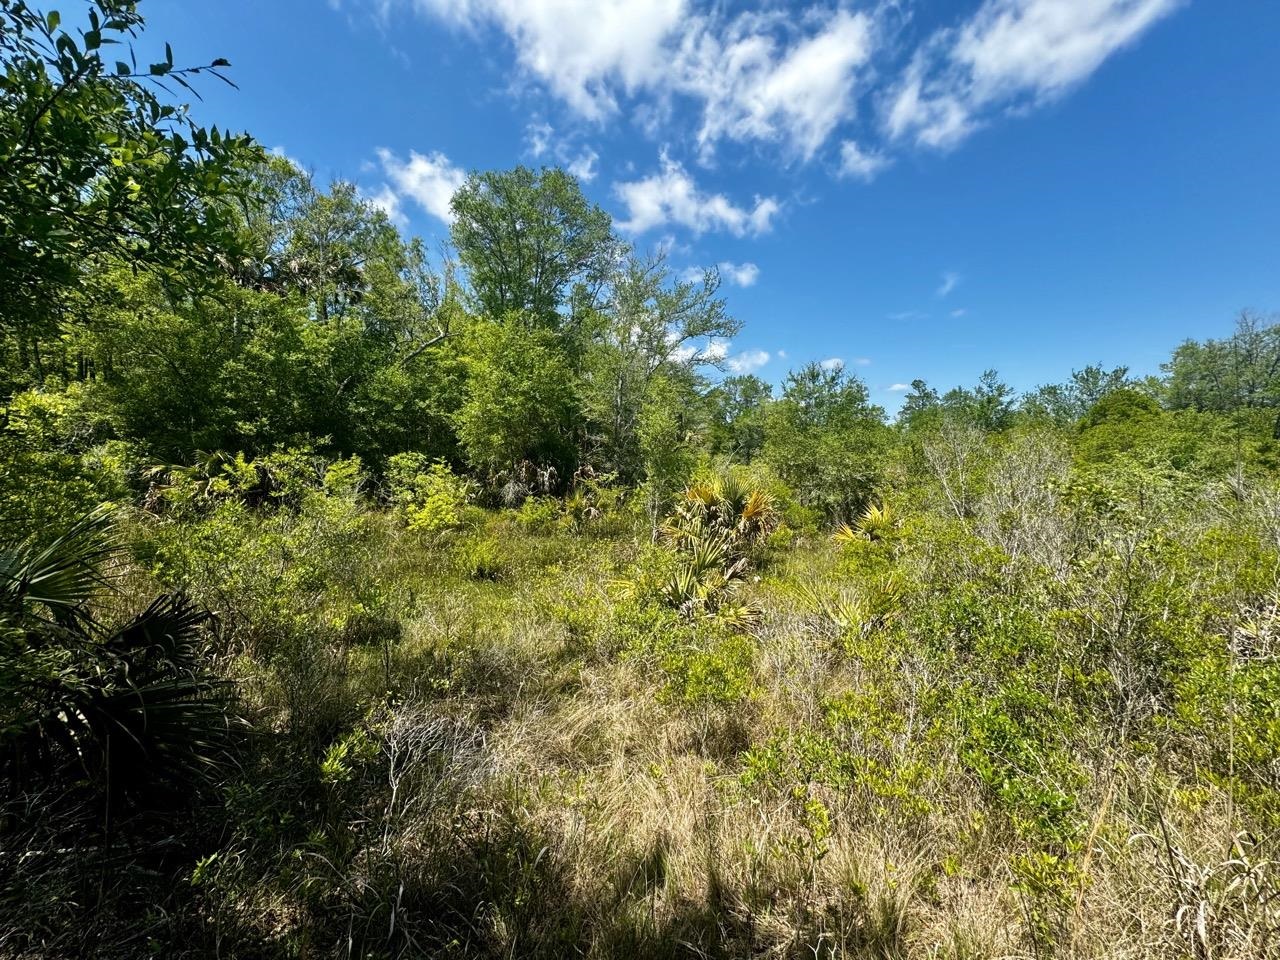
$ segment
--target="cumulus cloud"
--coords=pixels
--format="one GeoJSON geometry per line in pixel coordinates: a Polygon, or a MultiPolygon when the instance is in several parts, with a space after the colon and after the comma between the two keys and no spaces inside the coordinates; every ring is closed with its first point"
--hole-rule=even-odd
{"type": "Polygon", "coordinates": [[[837,357],[832,357],[820,361],[819,365],[823,370],[832,371],[843,369],[845,365],[845,361],[841,358],[837,357]]]}
{"type": "MultiPolygon", "coordinates": [[[[895,155],[912,148],[951,149],[997,117],[1033,108],[1063,96],[1189,0],[971,0],[970,12],[904,49],[895,26],[925,7],[923,0],[886,0],[857,9],[845,0],[820,0],[799,10],[777,3],[728,5],[717,0],[343,0],[343,9],[361,5],[386,23],[410,9],[492,50],[495,36],[509,44],[517,79],[528,89],[545,91],[577,123],[600,125],[623,117],[654,138],[677,144],[708,166],[728,143],[772,144],[786,161],[808,162],[820,156],[840,178],[869,182],[894,162],[895,155]]],[[[665,160],[658,174],[616,185],[636,232],[666,223],[743,235],[764,232],[779,208],[771,197],[744,208],[719,195],[699,195],[681,166],[665,160]]],[[[529,154],[565,166],[586,182],[596,176],[600,160],[595,150],[562,142],[548,123],[538,121],[525,134],[529,154]]]]}
{"type": "Polygon", "coordinates": [[[1108,57],[1137,40],[1147,29],[1182,5],[1185,0],[986,0],[973,16],[959,27],[940,30],[918,51],[888,98],[884,127],[893,140],[910,139],[924,146],[944,148],[955,146],[1001,108],[1042,104],[1058,97],[1087,79],[1108,57]]]}
{"type": "Polygon", "coordinates": [[[755,372],[767,364],[770,359],[770,352],[758,349],[746,351],[730,357],[725,361],[725,365],[732,373],[741,375],[755,372]]]}
{"type": "Polygon", "coordinates": [[[697,138],[706,152],[720,139],[781,141],[795,154],[807,160],[822,146],[839,123],[854,115],[857,70],[869,62],[873,49],[874,23],[868,14],[837,10],[822,20],[810,35],[798,37],[790,45],[779,40],[768,17],[743,14],[720,30],[701,19],[685,36],[673,72],[666,75],[676,91],[690,95],[703,102],[703,121],[697,138]]]}
{"type": "MultiPolygon", "coordinates": [[[[592,120],[600,120],[617,110],[616,88],[629,93],[659,83],[668,61],[668,43],[687,16],[687,0],[441,0],[412,0],[418,10],[456,24],[474,28],[484,24],[494,24],[511,39],[519,65],[582,116],[592,120]]],[[[384,12],[393,5],[392,0],[377,0],[384,12]]]]}
{"type": "Polygon", "coordinates": [[[726,261],[720,263],[718,268],[721,276],[726,278],[732,283],[740,287],[749,287],[755,284],[758,279],[760,271],[756,264],[749,262],[738,264],[726,261]]]}
{"type": "Polygon", "coordinates": [[[904,392],[910,389],[910,385],[902,383],[895,383],[886,388],[888,392],[904,392]]]}
{"type": "Polygon", "coordinates": [[[595,179],[597,172],[598,153],[594,150],[589,148],[584,148],[578,155],[569,160],[566,167],[569,173],[584,182],[590,182],[595,179]]]}
{"type": "Polygon", "coordinates": [[[365,196],[369,203],[383,211],[391,221],[402,227],[407,225],[408,219],[402,209],[400,198],[389,185],[384,184],[375,192],[365,196]]]}
{"type": "Polygon", "coordinates": [[[661,158],[661,171],[641,179],[614,184],[614,192],[627,208],[627,217],[617,225],[626,232],[637,233],[674,224],[684,227],[696,234],[712,231],[723,231],[739,237],[767,232],[781,206],[773,197],[757,197],[750,207],[737,205],[723,194],[703,192],[682,165],[663,152],[661,158]]]}
{"type": "Polygon", "coordinates": [[[465,172],[451,163],[443,153],[435,152],[428,154],[410,153],[408,160],[403,160],[387,148],[378,148],[377,155],[387,182],[370,198],[372,202],[386,210],[393,220],[403,216],[402,207],[404,199],[410,199],[426,212],[447,224],[454,220],[450,204],[453,195],[465,180],[465,172]]]}
{"type": "Polygon", "coordinates": [[[780,142],[793,154],[807,159],[825,143],[836,126],[856,113],[859,74],[876,53],[877,19],[871,13],[819,8],[799,18],[780,10],[731,13],[711,0],[366,0],[384,22],[397,7],[412,6],[424,15],[470,30],[493,26],[510,40],[519,69],[585,119],[598,122],[618,113],[623,98],[649,98],[636,106],[641,120],[662,118],[673,97],[694,102],[700,113],[699,144],[708,153],[722,138],[780,142]]]}

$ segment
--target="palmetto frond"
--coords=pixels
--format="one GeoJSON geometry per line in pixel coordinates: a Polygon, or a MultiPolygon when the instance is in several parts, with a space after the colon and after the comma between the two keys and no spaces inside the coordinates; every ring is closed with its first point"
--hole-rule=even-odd
{"type": "Polygon", "coordinates": [[[106,584],[103,567],[118,547],[113,531],[114,513],[108,509],[100,509],[87,515],[63,534],[41,544],[37,538],[32,538],[0,552],[0,614],[15,625],[46,617],[64,625],[87,614],[85,605],[95,591],[106,584]]]}
{"type": "Polygon", "coordinates": [[[867,540],[878,541],[889,536],[897,524],[897,518],[891,507],[887,504],[868,504],[858,521],[857,529],[867,540]]]}
{"type": "Polygon", "coordinates": [[[855,524],[842,523],[832,536],[832,540],[841,545],[857,541],[879,542],[890,537],[898,524],[897,516],[888,504],[869,504],[862,512],[855,524]]]}
{"type": "Polygon", "coordinates": [[[194,781],[202,780],[226,762],[232,686],[208,672],[206,641],[213,618],[181,595],[163,595],[133,619],[114,629],[95,623],[88,602],[106,581],[101,568],[116,548],[110,513],[96,512],[42,547],[29,541],[0,554],[0,624],[7,632],[15,657],[53,655],[59,667],[55,673],[14,671],[6,694],[15,704],[7,713],[0,767],[12,788],[20,791],[50,777],[81,784],[114,798],[139,797],[159,789],[181,792],[194,781]]]}

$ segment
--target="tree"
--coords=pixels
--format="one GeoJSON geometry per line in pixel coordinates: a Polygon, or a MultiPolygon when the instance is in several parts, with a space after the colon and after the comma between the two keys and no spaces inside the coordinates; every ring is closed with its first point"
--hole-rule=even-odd
{"type": "Polygon", "coordinates": [[[41,338],[55,328],[65,290],[79,282],[87,265],[106,255],[133,266],[160,269],[189,285],[218,273],[220,259],[238,240],[238,222],[231,201],[245,191],[244,170],[261,155],[249,137],[197,126],[185,108],[162,101],[166,80],[189,90],[192,77],[206,73],[221,77],[225,59],[193,68],[176,68],[167,44],[165,60],[139,69],[130,44],[144,25],[133,1],[95,0],[77,37],[62,29],[57,12],[40,15],[22,0],[0,0],[0,283],[0,330],[16,338],[24,366],[41,338]],[[103,56],[114,47],[120,59],[109,65],[103,56]]]}
{"type": "Polygon", "coordinates": [[[469,464],[476,470],[492,475],[525,461],[557,467],[563,477],[571,474],[576,465],[575,433],[580,422],[575,377],[556,333],[516,321],[500,325],[478,320],[465,335],[464,362],[468,375],[465,398],[455,417],[457,433],[469,464]]]}
{"type": "Polygon", "coordinates": [[[1044,385],[1022,399],[1021,408],[1028,415],[1037,419],[1046,419],[1060,425],[1075,423],[1096,403],[1110,393],[1130,385],[1127,367],[1122,366],[1107,370],[1100,365],[1094,364],[1072,372],[1070,380],[1065,383],[1044,385]]]}
{"type": "Polygon", "coordinates": [[[748,463],[758,455],[764,443],[766,409],[772,398],[772,386],[754,375],[740,375],[726,378],[709,392],[706,399],[710,409],[712,453],[727,455],[736,460],[748,463]]]}
{"type": "Polygon", "coordinates": [[[1013,423],[1015,395],[1011,387],[1001,381],[995,370],[987,370],[980,376],[978,384],[972,389],[957,387],[947,392],[941,399],[941,407],[950,413],[963,419],[988,432],[997,432],[1008,428],[1013,423]]]}
{"type": "Polygon", "coordinates": [[[904,397],[904,401],[897,417],[897,422],[910,428],[918,428],[926,420],[934,416],[942,404],[938,392],[932,388],[922,379],[911,380],[911,389],[904,397]]]}
{"type": "Polygon", "coordinates": [[[866,385],[842,368],[826,369],[813,362],[788,375],[780,399],[768,407],[763,458],[796,493],[802,504],[822,510],[830,521],[849,520],[866,505],[879,478],[879,466],[888,441],[884,409],[870,404],[866,385]]]}
{"type": "Polygon", "coordinates": [[[566,320],[562,313],[567,307],[570,319],[579,319],[594,303],[617,258],[619,246],[611,232],[611,217],[585,198],[576,179],[559,168],[544,168],[537,172],[521,166],[509,171],[473,173],[454,195],[451,206],[456,219],[450,233],[482,313],[491,319],[503,323],[513,319],[536,326],[558,328],[566,320]]]}
{"type": "Polygon", "coordinates": [[[643,467],[636,429],[657,379],[664,378],[670,390],[681,384],[687,401],[693,401],[700,368],[716,365],[723,357],[723,344],[740,330],[740,323],[728,314],[724,300],[719,296],[720,277],[713,269],[698,280],[673,279],[663,257],[628,257],[611,278],[601,311],[593,315],[584,365],[583,399],[590,426],[594,451],[604,468],[637,480],[643,467]]]}
{"type": "Polygon", "coordinates": [[[1235,332],[1226,340],[1187,341],[1176,349],[1170,361],[1161,367],[1167,375],[1166,399],[1170,408],[1222,412],[1240,409],[1268,409],[1280,406],[1280,323],[1267,324],[1258,316],[1246,311],[1238,319],[1235,332]]]}

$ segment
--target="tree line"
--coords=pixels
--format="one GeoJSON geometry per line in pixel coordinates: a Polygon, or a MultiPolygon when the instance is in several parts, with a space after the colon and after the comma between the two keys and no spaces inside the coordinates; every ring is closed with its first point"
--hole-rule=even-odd
{"type": "MultiPolygon", "coordinates": [[[[582,470],[669,497],[701,457],[763,463],[828,521],[847,520],[866,505],[890,446],[953,422],[996,434],[1029,425],[1202,437],[1204,416],[1241,463],[1269,456],[1280,399],[1280,327],[1247,313],[1230,337],[1177,347],[1160,376],[1136,381],[1125,368],[1090,366],[1020,397],[991,370],[974,385],[941,392],[917,379],[892,420],[853,373],[810,363],[790,372],[777,389],[757,376],[724,376],[724,347],[742,329],[722,295],[716,270],[690,280],[624,241],[570,173],[554,168],[474,172],[456,193],[448,246],[433,255],[346,181],[325,185],[246,136],[200,127],[170,95],[210,74],[224,80],[225,62],[178,68],[168,47],[164,62],[108,61],[142,29],[135,3],[91,4],[86,29],[66,31],[57,15],[4,0],[4,106],[0,143],[0,387],[5,396],[5,503],[14,510],[30,509],[20,490],[40,475],[80,482],[89,500],[106,485],[136,489],[155,464],[190,464],[216,451],[255,457],[290,448],[359,459],[377,476],[394,455],[409,452],[470,474],[496,499],[503,489],[562,494],[582,470]]],[[[1101,444],[1125,449],[1133,436],[1101,444]]]]}

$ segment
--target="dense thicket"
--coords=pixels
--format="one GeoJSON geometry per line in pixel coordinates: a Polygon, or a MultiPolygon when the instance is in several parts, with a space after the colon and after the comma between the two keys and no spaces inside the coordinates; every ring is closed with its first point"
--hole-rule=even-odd
{"type": "Polygon", "coordinates": [[[721,370],[728,341],[739,332],[713,271],[693,281],[624,243],[570,175],[558,169],[475,172],[455,195],[451,248],[433,257],[347,183],[324,184],[246,138],[199,128],[158,83],[186,84],[222,67],[135,66],[128,43],[143,26],[134,3],[97,0],[74,29],[18,0],[0,0],[0,523],[0,955],[21,957],[1004,956],[1263,958],[1280,948],[1280,651],[1280,325],[1247,313],[1225,339],[1183,343],[1153,378],[1093,365],[1019,397],[995,372],[942,392],[917,379],[892,418],[850,371],[806,363],[776,386],[721,370]]]}

